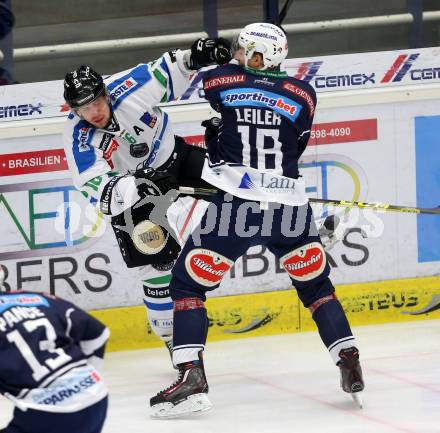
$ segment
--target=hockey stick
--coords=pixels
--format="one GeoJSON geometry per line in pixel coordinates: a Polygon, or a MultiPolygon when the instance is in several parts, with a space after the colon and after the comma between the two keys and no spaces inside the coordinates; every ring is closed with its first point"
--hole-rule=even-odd
{"type": "Polygon", "coordinates": [[[404,213],[427,214],[431,214],[440,215],[440,207],[430,208],[404,207],[406,206],[393,205],[385,203],[372,203],[356,201],[351,202],[343,200],[334,200],[314,198],[310,198],[309,201],[313,203],[317,203],[329,205],[334,206],[346,207],[351,208],[355,207],[363,209],[368,209],[377,211],[400,212],[404,213]]]}
{"type": "MultiPolygon", "coordinates": [[[[425,214],[429,214],[440,215],[440,207],[430,208],[422,208],[401,206],[384,203],[372,203],[356,201],[335,200],[315,198],[309,198],[310,203],[315,203],[329,205],[337,207],[358,208],[363,209],[367,209],[375,211],[400,212],[404,213],[425,214]]],[[[183,194],[193,195],[210,196],[215,194],[219,191],[215,189],[184,187],[180,187],[179,192],[183,194]]]]}

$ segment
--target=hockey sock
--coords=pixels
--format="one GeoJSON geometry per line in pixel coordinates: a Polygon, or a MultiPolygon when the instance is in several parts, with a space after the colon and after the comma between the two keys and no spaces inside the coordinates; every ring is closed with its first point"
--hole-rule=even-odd
{"type": "Polygon", "coordinates": [[[339,353],[341,349],[355,346],[355,340],[352,334],[349,324],[342,306],[333,293],[316,301],[308,307],[311,310],[313,319],[317,325],[319,333],[324,344],[326,345],[336,365],[339,361],[339,353]]]}
{"type": "Polygon", "coordinates": [[[164,340],[168,340],[172,338],[173,326],[173,302],[169,293],[169,283],[171,279],[171,274],[169,274],[143,280],[144,300],[144,304],[147,310],[147,317],[152,331],[159,337],[164,340]]]}
{"type": "Polygon", "coordinates": [[[174,302],[174,322],[173,345],[173,361],[175,365],[199,359],[198,352],[204,349],[206,340],[208,322],[206,309],[202,300],[196,297],[189,297],[187,298],[179,299],[174,302]]]}

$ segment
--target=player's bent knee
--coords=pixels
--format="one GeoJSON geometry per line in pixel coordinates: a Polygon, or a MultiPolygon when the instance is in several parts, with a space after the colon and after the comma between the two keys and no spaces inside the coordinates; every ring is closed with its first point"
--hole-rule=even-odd
{"type": "Polygon", "coordinates": [[[196,283],[207,288],[212,288],[218,285],[229,270],[233,266],[233,261],[222,255],[212,250],[201,248],[196,248],[191,250],[186,254],[185,261],[185,269],[190,278],[196,283]]]}
{"type": "Polygon", "coordinates": [[[211,290],[218,286],[225,275],[233,265],[233,261],[226,257],[214,251],[204,248],[193,248],[186,252],[178,260],[172,272],[173,277],[170,284],[170,293],[171,297],[174,301],[188,297],[196,297],[204,300],[206,290],[211,290]]]}
{"type": "Polygon", "coordinates": [[[329,278],[330,269],[327,260],[325,251],[321,243],[315,241],[297,248],[281,257],[280,262],[289,275],[301,301],[306,308],[320,299],[330,295],[334,293],[334,287],[329,278]]]}
{"type": "Polygon", "coordinates": [[[280,262],[294,283],[309,283],[318,278],[324,276],[324,274],[328,272],[326,265],[327,263],[326,254],[322,245],[320,242],[312,242],[310,243],[299,247],[281,257],[280,262]]]}

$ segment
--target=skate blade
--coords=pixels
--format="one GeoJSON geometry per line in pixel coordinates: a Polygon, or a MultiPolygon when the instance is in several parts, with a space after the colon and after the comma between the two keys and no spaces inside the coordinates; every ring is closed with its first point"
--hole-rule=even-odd
{"type": "Polygon", "coordinates": [[[355,393],[351,393],[353,400],[359,407],[361,410],[363,407],[363,402],[361,394],[361,392],[357,392],[355,393]]]}
{"type": "Polygon", "coordinates": [[[153,413],[151,414],[151,418],[156,419],[164,419],[177,418],[185,415],[198,413],[206,411],[212,408],[212,404],[208,398],[207,393],[193,394],[183,401],[174,406],[171,402],[157,404],[152,407],[153,413]]]}

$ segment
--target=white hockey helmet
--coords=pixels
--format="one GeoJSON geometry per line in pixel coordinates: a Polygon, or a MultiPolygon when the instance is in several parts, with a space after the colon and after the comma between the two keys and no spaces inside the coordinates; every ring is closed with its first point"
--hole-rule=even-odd
{"type": "Polygon", "coordinates": [[[288,45],[286,36],[282,29],[274,24],[266,23],[253,23],[244,27],[238,36],[237,42],[238,48],[244,48],[245,64],[250,60],[255,52],[261,53],[263,57],[264,65],[261,69],[265,70],[269,68],[274,68],[279,66],[287,56],[288,50],[288,45]]]}

